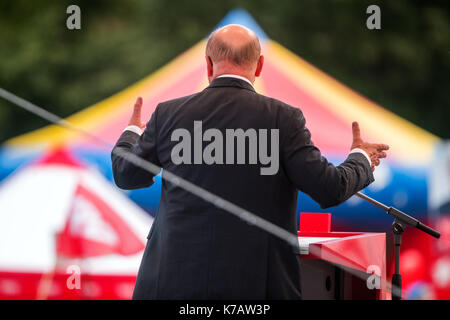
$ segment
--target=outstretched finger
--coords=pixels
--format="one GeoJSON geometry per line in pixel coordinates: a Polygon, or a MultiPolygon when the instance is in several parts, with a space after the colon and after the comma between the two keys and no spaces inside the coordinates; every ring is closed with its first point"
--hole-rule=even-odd
{"type": "Polygon", "coordinates": [[[381,152],[381,151],[385,150],[389,150],[389,146],[385,144],[376,144],[376,147],[377,151],[381,152]]]}
{"type": "Polygon", "coordinates": [[[380,164],[380,160],[379,160],[376,158],[371,158],[371,166],[378,166],[380,164]]]}
{"type": "Polygon", "coordinates": [[[386,152],[378,152],[377,154],[377,158],[386,158],[387,156],[386,152]]]}

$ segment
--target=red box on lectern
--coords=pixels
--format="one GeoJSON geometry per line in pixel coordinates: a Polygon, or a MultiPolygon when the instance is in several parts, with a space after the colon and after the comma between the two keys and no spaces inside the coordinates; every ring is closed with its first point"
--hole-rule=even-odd
{"type": "Polygon", "coordinates": [[[298,233],[300,249],[301,282],[303,299],[386,299],[386,233],[340,232],[331,232],[331,213],[300,213],[300,229],[298,233]]]}

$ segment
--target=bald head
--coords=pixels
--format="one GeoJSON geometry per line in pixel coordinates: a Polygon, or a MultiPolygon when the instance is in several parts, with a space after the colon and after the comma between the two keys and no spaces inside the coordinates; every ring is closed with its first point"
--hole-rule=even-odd
{"type": "Polygon", "coordinates": [[[213,63],[230,62],[236,66],[246,68],[257,64],[259,58],[261,53],[261,48],[258,38],[254,32],[240,25],[228,25],[213,32],[209,37],[206,48],[206,55],[212,59],[213,63]]]}

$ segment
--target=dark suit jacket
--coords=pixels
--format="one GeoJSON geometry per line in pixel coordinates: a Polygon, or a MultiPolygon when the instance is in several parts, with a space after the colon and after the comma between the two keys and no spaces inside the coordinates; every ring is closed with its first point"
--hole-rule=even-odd
{"type": "MultiPolygon", "coordinates": [[[[336,167],[327,161],[313,143],[301,111],[282,102],[259,94],[245,81],[233,78],[217,78],[205,90],[192,95],[161,103],[157,107],[141,136],[129,131],[124,131],[114,148],[123,148],[189,181],[254,213],[294,234],[297,232],[296,211],[298,189],[307,194],[324,208],[339,204],[374,181],[368,160],[360,153],[353,153],[340,165],[336,167]],[[203,132],[209,128],[217,128],[224,133],[226,129],[279,129],[279,151],[280,167],[276,175],[260,175],[260,164],[219,165],[193,164],[175,165],[171,160],[171,151],[176,142],[171,141],[171,133],[178,128],[186,128],[193,136],[193,123],[196,119],[203,121],[203,132]]],[[[157,214],[149,234],[133,295],[135,299],[301,299],[299,257],[289,244],[247,223],[163,179],[161,198],[157,214]]],[[[153,182],[153,175],[112,154],[112,163],[115,182],[121,189],[133,189],[149,187],[153,182]]]]}

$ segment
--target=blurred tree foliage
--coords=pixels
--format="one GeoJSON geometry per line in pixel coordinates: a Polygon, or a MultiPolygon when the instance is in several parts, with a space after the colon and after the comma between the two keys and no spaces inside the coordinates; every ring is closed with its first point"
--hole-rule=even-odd
{"type": "MultiPolygon", "coordinates": [[[[272,1],[268,0],[248,1],[168,1],[156,0],[136,1],[98,0],[92,1],[0,0],[0,86],[17,94],[64,117],[93,104],[121,90],[151,73],[206,36],[230,9],[240,7],[249,11],[269,36],[350,87],[416,124],[444,138],[450,138],[450,88],[449,84],[450,54],[449,1],[376,1],[350,0],[344,1],[292,0],[272,1]],[[75,3],[81,7],[82,28],[79,32],[66,29],[66,7],[75,3]],[[375,3],[381,7],[381,30],[367,30],[366,25],[366,7],[375,3]]],[[[46,122],[2,100],[0,104],[0,143],[11,137],[44,126],[46,122]]]]}

